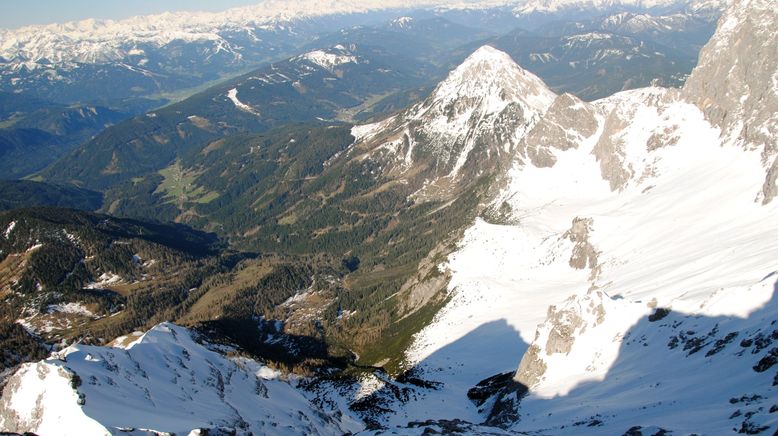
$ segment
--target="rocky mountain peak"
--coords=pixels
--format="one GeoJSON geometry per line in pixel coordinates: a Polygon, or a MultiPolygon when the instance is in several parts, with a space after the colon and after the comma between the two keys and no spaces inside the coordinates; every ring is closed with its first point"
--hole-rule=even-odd
{"type": "Polygon", "coordinates": [[[471,54],[440,83],[427,98],[393,117],[372,125],[356,127],[352,132],[362,144],[361,149],[368,149],[375,159],[383,161],[384,173],[404,177],[411,173],[416,174],[425,187],[419,195],[425,197],[425,191],[450,194],[482,175],[498,172],[510,165],[516,146],[524,135],[530,131],[552,104],[556,96],[539,78],[518,66],[508,54],[489,46],[483,46],[471,54]]]}
{"type": "Polygon", "coordinates": [[[479,113],[483,116],[499,112],[512,102],[519,102],[532,112],[544,112],[553,100],[555,96],[539,78],[518,66],[509,55],[486,44],[475,51],[442,82],[438,86],[422,108],[423,111],[434,106],[441,106],[440,110],[450,110],[452,104],[459,106],[471,106],[476,102],[479,107],[479,113]]]}

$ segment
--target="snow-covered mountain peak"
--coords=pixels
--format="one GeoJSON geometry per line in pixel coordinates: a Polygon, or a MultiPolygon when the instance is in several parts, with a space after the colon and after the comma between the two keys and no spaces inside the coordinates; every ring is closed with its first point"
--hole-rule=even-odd
{"type": "Polygon", "coordinates": [[[411,17],[407,16],[403,16],[390,21],[390,28],[401,29],[408,29],[413,27],[415,20],[411,17]]]}
{"type": "Polygon", "coordinates": [[[431,189],[437,192],[452,192],[450,182],[469,179],[458,177],[462,172],[475,176],[493,172],[512,159],[514,147],[551,105],[556,96],[539,78],[518,66],[507,54],[490,46],[483,46],[472,53],[440,83],[427,98],[390,119],[367,126],[360,126],[354,129],[354,136],[376,155],[381,155],[395,162],[384,169],[388,172],[409,170],[416,163],[423,162],[433,168],[426,175],[425,186],[429,187],[446,177],[445,190],[431,189]]]}
{"type": "Polygon", "coordinates": [[[345,64],[356,64],[360,62],[359,58],[348,49],[342,45],[337,45],[329,49],[323,50],[315,50],[296,57],[295,60],[299,60],[306,61],[332,72],[339,66],[345,64]]]}
{"type": "Polygon", "coordinates": [[[476,109],[481,117],[502,111],[509,103],[521,103],[523,107],[533,115],[541,114],[549,107],[556,95],[537,77],[518,66],[509,55],[486,44],[474,52],[459,66],[451,72],[445,80],[438,85],[420,112],[425,113],[436,106],[438,110],[447,112],[451,104],[465,110],[455,112],[463,115],[467,108],[476,109]]]}
{"type": "Polygon", "coordinates": [[[518,141],[551,105],[556,96],[538,77],[520,67],[506,53],[487,45],[476,50],[442,82],[436,87],[431,96],[419,106],[411,118],[428,120],[427,129],[432,135],[457,137],[466,139],[465,146],[457,158],[451,171],[451,175],[457,174],[467,161],[478,137],[504,130],[504,134],[495,143],[497,153],[510,152],[518,141]]]}

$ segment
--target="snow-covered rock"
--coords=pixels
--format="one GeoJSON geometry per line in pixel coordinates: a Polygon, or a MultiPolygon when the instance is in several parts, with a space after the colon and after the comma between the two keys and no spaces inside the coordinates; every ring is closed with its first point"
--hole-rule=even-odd
{"type": "Polygon", "coordinates": [[[123,348],[72,345],[42,362],[23,365],[8,381],[0,401],[0,430],[20,432],[29,431],[49,435],[90,434],[113,434],[128,429],[184,434],[197,429],[218,429],[261,434],[337,434],[361,429],[359,424],[341,422],[339,416],[328,416],[307,400],[286,381],[256,361],[244,358],[228,358],[195,341],[190,330],[164,322],[123,348]]]}
{"type": "Polygon", "coordinates": [[[339,54],[331,53],[321,50],[316,50],[303,54],[300,58],[308,61],[314,64],[331,71],[335,69],[339,65],[351,63],[359,63],[355,56],[348,54],[339,54]]]}

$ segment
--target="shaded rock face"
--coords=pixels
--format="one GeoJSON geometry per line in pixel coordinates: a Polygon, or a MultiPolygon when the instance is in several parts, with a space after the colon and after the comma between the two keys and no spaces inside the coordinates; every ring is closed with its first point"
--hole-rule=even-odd
{"type": "Polygon", "coordinates": [[[484,424],[489,426],[506,428],[519,419],[518,411],[518,407],[521,400],[528,392],[528,387],[522,383],[514,380],[512,372],[495,375],[481,381],[474,387],[469,390],[467,394],[469,399],[479,407],[491,401],[490,407],[490,411],[486,418],[484,424]]]}
{"type": "Polygon", "coordinates": [[[778,171],[778,143],[775,139],[778,135],[778,30],[775,24],[778,20],[778,8],[773,0],[737,0],[726,12],[719,22],[716,33],[701,52],[699,63],[687,81],[682,92],[685,99],[696,104],[711,123],[721,128],[724,141],[738,143],[748,149],[761,149],[763,162],[766,169],[766,178],[762,193],[763,203],[769,203],[778,193],[776,178],[778,171]]]}
{"type": "Polygon", "coordinates": [[[536,167],[553,167],[557,161],[551,149],[566,150],[578,147],[580,143],[597,132],[598,124],[595,107],[570,94],[564,94],[557,97],[547,112],[530,133],[526,135],[519,145],[519,153],[528,158],[536,167]]]}
{"type": "Polygon", "coordinates": [[[514,383],[512,372],[509,372],[496,375],[480,381],[476,386],[468,390],[467,395],[472,402],[478,406],[482,405],[490,398],[504,389],[510,386],[514,383]]]}

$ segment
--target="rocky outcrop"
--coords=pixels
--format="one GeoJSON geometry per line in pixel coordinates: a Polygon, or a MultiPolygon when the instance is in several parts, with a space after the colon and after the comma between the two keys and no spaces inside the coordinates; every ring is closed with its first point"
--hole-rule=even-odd
{"type": "Polygon", "coordinates": [[[565,93],[557,97],[547,112],[530,133],[526,135],[519,145],[519,153],[528,158],[536,167],[552,167],[557,162],[552,149],[565,150],[578,147],[583,141],[596,133],[598,128],[596,109],[591,105],[582,101],[573,95],[565,93]]]}
{"type": "Polygon", "coordinates": [[[535,385],[539,382],[546,371],[547,367],[540,355],[541,353],[541,348],[537,344],[533,344],[528,349],[521,361],[518,369],[514,377],[514,380],[525,385],[530,387],[535,385]]]}
{"type": "Polygon", "coordinates": [[[583,218],[577,217],[573,220],[571,229],[563,234],[563,239],[567,239],[575,243],[572,254],[569,261],[569,265],[573,268],[580,269],[590,268],[593,269],[597,267],[598,252],[589,241],[589,234],[592,229],[593,221],[591,218],[583,218]]]}
{"type": "MultiPolygon", "coordinates": [[[[609,182],[611,190],[616,191],[621,190],[626,187],[629,182],[639,175],[639,170],[627,161],[626,140],[624,133],[635,119],[637,111],[644,107],[652,107],[661,108],[663,102],[671,98],[667,90],[659,88],[649,88],[617,94],[600,102],[600,109],[606,113],[602,131],[592,151],[600,166],[602,178],[609,182]]],[[[651,151],[665,145],[659,142],[662,137],[651,137],[646,145],[646,150],[651,151]]]]}
{"type": "Polygon", "coordinates": [[[590,328],[596,327],[604,322],[606,313],[604,299],[608,298],[602,291],[592,288],[583,296],[572,295],[559,306],[553,305],[549,307],[546,319],[537,329],[535,339],[523,357],[514,378],[515,381],[532,388],[542,381],[548,367],[546,359],[551,356],[558,354],[569,354],[574,346],[577,337],[590,328]]]}
{"type": "Polygon", "coordinates": [[[82,381],[80,377],[65,366],[63,361],[53,360],[22,365],[14,375],[9,378],[0,401],[0,431],[21,432],[34,432],[44,434],[63,434],[68,432],[63,430],[77,421],[83,434],[109,434],[105,428],[84,414],[81,407],[86,403],[86,396],[77,390],[82,381]]]}

